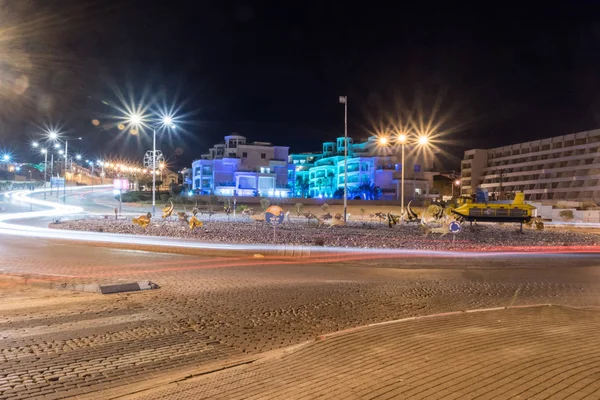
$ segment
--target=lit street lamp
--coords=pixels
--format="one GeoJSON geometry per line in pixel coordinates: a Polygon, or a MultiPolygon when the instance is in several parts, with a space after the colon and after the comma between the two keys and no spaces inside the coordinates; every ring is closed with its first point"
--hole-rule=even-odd
{"type": "MultiPolygon", "coordinates": [[[[461,182],[461,180],[460,179],[456,179],[453,183],[452,188],[452,198],[454,198],[454,186],[457,186],[455,187],[460,188],[461,182]]],[[[459,190],[459,197],[460,195],[460,189],[459,190]]]]}
{"type": "Polygon", "coordinates": [[[347,175],[348,171],[347,170],[348,142],[347,127],[348,103],[347,96],[339,96],[339,102],[344,105],[344,111],[345,109],[344,118],[344,141],[345,139],[344,148],[344,204],[344,221],[347,221],[347,195],[348,197],[347,189],[347,185],[348,179],[347,175]]]}
{"type": "MultiPolygon", "coordinates": [[[[401,145],[401,211],[401,218],[404,219],[404,212],[405,202],[404,198],[405,164],[405,145],[409,140],[409,136],[403,133],[397,134],[396,142],[401,145]]],[[[427,146],[429,143],[429,138],[425,135],[419,135],[415,143],[421,146],[427,146]]],[[[380,145],[385,146],[392,145],[391,140],[386,137],[380,137],[378,140],[380,145]]]]}
{"type": "MultiPolygon", "coordinates": [[[[156,164],[157,160],[156,153],[156,132],[158,128],[164,127],[174,129],[175,127],[173,117],[169,115],[163,115],[158,123],[152,125],[153,133],[152,169],[153,171],[152,178],[152,214],[155,214],[156,192],[156,164]]],[[[135,127],[139,129],[140,126],[144,124],[144,116],[137,114],[132,114],[128,116],[128,121],[135,127]]]]}

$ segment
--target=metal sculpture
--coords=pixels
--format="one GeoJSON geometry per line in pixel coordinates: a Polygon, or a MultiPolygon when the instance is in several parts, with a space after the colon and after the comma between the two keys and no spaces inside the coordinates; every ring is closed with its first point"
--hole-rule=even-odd
{"type": "Polygon", "coordinates": [[[189,224],[189,226],[190,230],[194,230],[195,228],[199,228],[203,225],[202,221],[198,220],[196,216],[197,215],[193,215],[191,219],[190,217],[189,224]]]}
{"type": "Polygon", "coordinates": [[[391,228],[397,224],[399,219],[399,217],[398,216],[393,214],[390,211],[387,215],[388,224],[389,228],[391,228]]]}
{"type": "Polygon", "coordinates": [[[182,222],[186,222],[187,224],[189,217],[189,216],[185,211],[183,212],[177,212],[178,218],[178,220],[182,222]]]}
{"type": "Polygon", "coordinates": [[[529,227],[534,228],[537,230],[544,230],[544,224],[541,218],[539,217],[534,217],[528,222],[525,223],[529,226],[529,227]]]}
{"type": "Polygon", "coordinates": [[[417,213],[412,210],[411,206],[412,200],[408,202],[408,204],[405,211],[405,220],[409,223],[413,222],[416,223],[420,223],[421,219],[417,213]]]}
{"type": "Polygon", "coordinates": [[[340,213],[336,213],[334,217],[331,219],[330,223],[330,227],[337,226],[345,226],[346,224],[346,222],[343,218],[343,217],[340,213]]]}
{"type": "Polygon", "coordinates": [[[172,213],[173,215],[174,207],[173,202],[169,200],[170,204],[169,206],[165,207],[162,209],[163,213],[162,218],[165,219],[171,217],[172,213]]]}
{"type": "Polygon", "coordinates": [[[425,232],[425,236],[426,236],[430,233],[434,233],[441,234],[441,236],[444,236],[449,233],[449,229],[450,221],[446,218],[445,217],[441,225],[441,226],[432,227],[428,225],[423,222],[420,223],[422,227],[425,232]]]}
{"type": "Polygon", "coordinates": [[[379,220],[381,224],[387,218],[385,213],[380,212],[376,212],[378,213],[370,214],[370,219],[377,217],[379,220]]]}
{"type": "Polygon", "coordinates": [[[314,214],[309,212],[304,214],[305,217],[309,223],[314,220],[317,224],[317,226],[319,226],[323,225],[324,221],[320,218],[318,217],[314,214]]]}
{"type": "Polygon", "coordinates": [[[152,215],[151,213],[146,213],[148,214],[137,217],[133,218],[132,221],[135,225],[141,226],[143,228],[147,228],[147,227],[150,223],[152,215]]]}
{"type": "Polygon", "coordinates": [[[434,219],[434,220],[438,221],[444,218],[444,209],[443,205],[439,204],[432,204],[428,210],[434,219]]]}

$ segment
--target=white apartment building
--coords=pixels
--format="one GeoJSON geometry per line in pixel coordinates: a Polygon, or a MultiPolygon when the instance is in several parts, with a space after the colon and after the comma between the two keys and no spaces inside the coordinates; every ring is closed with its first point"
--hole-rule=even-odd
{"type": "MultiPolygon", "coordinates": [[[[296,198],[306,195],[311,197],[332,198],[337,189],[342,189],[345,183],[344,164],[344,155],[345,137],[338,137],[335,142],[323,142],[322,147],[322,152],[291,154],[289,158],[289,181],[294,190],[296,198]],[[307,190],[302,190],[299,186],[299,180],[306,179],[309,184],[307,190]]],[[[367,140],[355,143],[351,137],[347,137],[348,152],[347,169],[348,173],[347,184],[350,192],[359,187],[362,183],[367,182],[380,187],[382,194],[381,198],[385,200],[400,200],[402,167],[399,148],[385,149],[377,145],[378,137],[371,136],[367,140]]],[[[405,161],[405,197],[406,201],[425,195],[429,195],[433,184],[433,159],[429,159],[422,153],[414,151],[412,146],[407,145],[405,161]]]]}
{"type": "Polygon", "coordinates": [[[505,197],[507,193],[524,192],[526,200],[554,202],[560,200],[585,201],[600,201],[600,129],[522,143],[491,149],[475,149],[466,151],[461,165],[462,177],[462,194],[473,194],[477,188],[487,189],[488,193],[499,198],[505,197]]]}
{"type": "Polygon", "coordinates": [[[213,193],[218,195],[222,195],[286,197],[289,193],[287,167],[288,147],[275,146],[267,142],[257,142],[247,143],[246,137],[233,134],[225,137],[225,142],[214,146],[209,149],[209,153],[203,154],[200,159],[193,161],[192,166],[192,189],[203,194],[213,193]]]}

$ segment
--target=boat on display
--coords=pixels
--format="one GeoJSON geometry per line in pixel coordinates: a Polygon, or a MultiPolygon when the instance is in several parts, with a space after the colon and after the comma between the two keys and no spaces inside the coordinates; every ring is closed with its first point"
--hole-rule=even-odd
{"type": "Polygon", "coordinates": [[[451,211],[457,217],[470,222],[507,222],[528,223],[534,217],[533,211],[537,208],[524,202],[524,192],[516,193],[514,199],[511,203],[503,202],[491,202],[487,201],[487,193],[478,192],[474,199],[466,196],[460,198],[458,207],[451,211]]]}

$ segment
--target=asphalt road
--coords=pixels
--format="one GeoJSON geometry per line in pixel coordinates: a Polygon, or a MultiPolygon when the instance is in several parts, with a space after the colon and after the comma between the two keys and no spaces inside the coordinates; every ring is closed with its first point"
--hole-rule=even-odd
{"type": "MultiPolygon", "coordinates": [[[[260,354],[313,340],[321,335],[368,324],[422,315],[480,308],[546,304],[591,308],[600,307],[600,261],[596,255],[506,256],[496,259],[413,257],[409,258],[348,260],[343,258],[310,259],[193,256],[108,248],[53,240],[0,236],[0,364],[0,398],[57,398],[89,394],[90,398],[109,398],[110,391],[124,385],[155,382],[158,377],[260,354]],[[159,290],[105,296],[93,293],[77,292],[84,284],[129,282],[149,280],[161,285],[159,290]]],[[[89,205],[90,209],[99,210],[101,206],[89,205]]],[[[87,200],[70,198],[85,204],[87,200]]]]}

